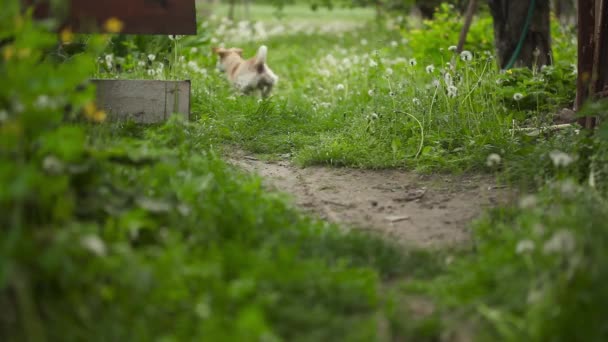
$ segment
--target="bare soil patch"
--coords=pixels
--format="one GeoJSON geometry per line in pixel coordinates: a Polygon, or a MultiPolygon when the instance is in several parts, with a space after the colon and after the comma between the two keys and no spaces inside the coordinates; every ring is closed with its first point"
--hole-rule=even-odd
{"type": "Polygon", "coordinates": [[[512,192],[502,187],[498,187],[492,177],[484,175],[423,175],[401,170],[367,170],[343,168],[315,167],[300,168],[292,165],[289,161],[267,162],[241,152],[237,152],[228,159],[230,163],[246,171],[256,173],[263,177],[266,186],[292,195],[296,207],[327,220],[358,229],[368,229],[403,243],[423,247],[435,247],[458,246],[466,243],[470,240],[469,224],[487,208],[509,200],[512,192]]]}

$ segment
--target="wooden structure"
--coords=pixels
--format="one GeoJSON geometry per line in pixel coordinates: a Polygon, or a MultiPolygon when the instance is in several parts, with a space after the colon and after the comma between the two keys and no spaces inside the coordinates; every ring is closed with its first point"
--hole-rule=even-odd
{"type": "MultiPolygon", "coordinates": [[[[84,33],[95,33],[103,31],[104,25],[110,18],[118,19],[122,24],[120,33],[131,34],[196,35],[196,21],[195,0],[105,0],[101,1],[83,0],[69,0],[63,8],[51,9],[50,0],[22,0],[26,6],[34,5],[34,17],[39,18],[60,18],[63,27],[68,27],[75,32],[84,33]]],[[[93,80],[96,86],[97,105],[108,113],[111,120],[130,120],[145,124],[162,122],[175,112],[189,120],[190,110],[190,81],[124,80],[93,80]]]]}
{"type": "Polygon", "coordinates": [[[121,121],[130,120],[138,123],[151,124],[165,121],[174,113],[181,115],[188,121],[190,110],[190,94],[191,86],[190,81],[169,81],[147,80],[92,80],[96,85],[97,105],[108,113],[109,119],[113,121],[121,121]]]}
{"type": "MultiPolygon", "coordinates": [[[[580,109],[585,101],[590,98],[595,99],[604,97],[608,97],[608,0],[578,0],[578,66],[577,89],[575,109],[580,109]]],[[[579,120],[579,124],[585,128],[593,128],[596,124],[596,118],[590,117],[586,117],[579,120]]]]}
{"type": "Polygon", "coordinates": [[[50,0],[24,0],[25,5],[35,5],[34,15],[38,18],[53,17],[64,18],[62,27],[70,27],[74,32],[85,33],[93,33],[102,31],[104,23],[111,18],[118,18],[124,25],[120,33],[133,34],[159,34],[192,35],[196,34],[196,23],[195,0],[105,0],[101,1],[83,0],[70,0],[64,9],[51,10],[50,0]]]}

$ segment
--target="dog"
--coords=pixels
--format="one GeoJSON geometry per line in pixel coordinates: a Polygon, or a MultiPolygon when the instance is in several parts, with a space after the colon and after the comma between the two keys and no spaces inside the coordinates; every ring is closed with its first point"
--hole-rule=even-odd
{"type": "Polygon", "coordinates": [[[267,46],[261,46],[258,50],[255,56],[247,60],[243,59],[243,50],[239,48],[229,48],[215,47],[211,50],[219,56],[218,66],[221,71],[226,73],[228,79],[234,87],[243,93],[248,95],[258,90],[260,91],[263,97],[267,97],[277,83],[279,78],[266,64],[267,54],[267,46]]]}

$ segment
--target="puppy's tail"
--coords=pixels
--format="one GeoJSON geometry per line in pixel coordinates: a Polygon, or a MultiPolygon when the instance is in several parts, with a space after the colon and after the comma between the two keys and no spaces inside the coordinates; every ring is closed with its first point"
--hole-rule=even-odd
{"type": "Polygon", "coordinates": [[[258,50],[257,54],[256,55],[256,60],[255,64],[258,65],[262,65],[266,63],[267,53],[267,47],[264,45],[262,45],[258,50]]]}

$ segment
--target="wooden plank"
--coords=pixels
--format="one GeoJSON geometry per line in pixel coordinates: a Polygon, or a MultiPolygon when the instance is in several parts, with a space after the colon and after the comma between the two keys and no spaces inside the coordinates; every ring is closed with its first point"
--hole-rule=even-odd
{"type": "Polygon", "coordinates": [[[132,120],[138,123],[158,123],[167,120],[174,113],[178,113],[188,120],[190,113],[190,93],[191,85],[189,80],[183,81],[134,80],[117,80],[97,79],[92,81],[97,87],[97,106],[107,111],[109,120],[118,121],[132,120]]]}
{"type": "MultiPolygon", "coordinates": [[[[110,18],[117,18],[125,25],[120,33],[131,34],[157,34],[196,35],[196,21],[195,0],[105,0],[101,1],[83,0],[72,0],[66,11],[67,17],[63,22],[62,27],[69,27],[76,32],[83,33],[94,33],[103,31],[103,24],[110,18]]],[[[34,13],[36,18],[56,17],[61,18],[66,17],[60,13],[52,11],[48,0],[21,0],[27,5],[36,4],[34,13]]]]}
{"type": "MultiPolygon", "coordinates": [[[[594,42],[595,16],[595,0],[578,0],[578,48],[578,57],[577,68],[578,72],[577,81],[577,90],[575,106],[575,110],[579,110],[590,95],[590,88],[593,70],[594,52],[595,45],[594,42]]],[[[579,118],[579,124],[586,128],[592,128],[596,121],[590,117],[579,118]]]]}

